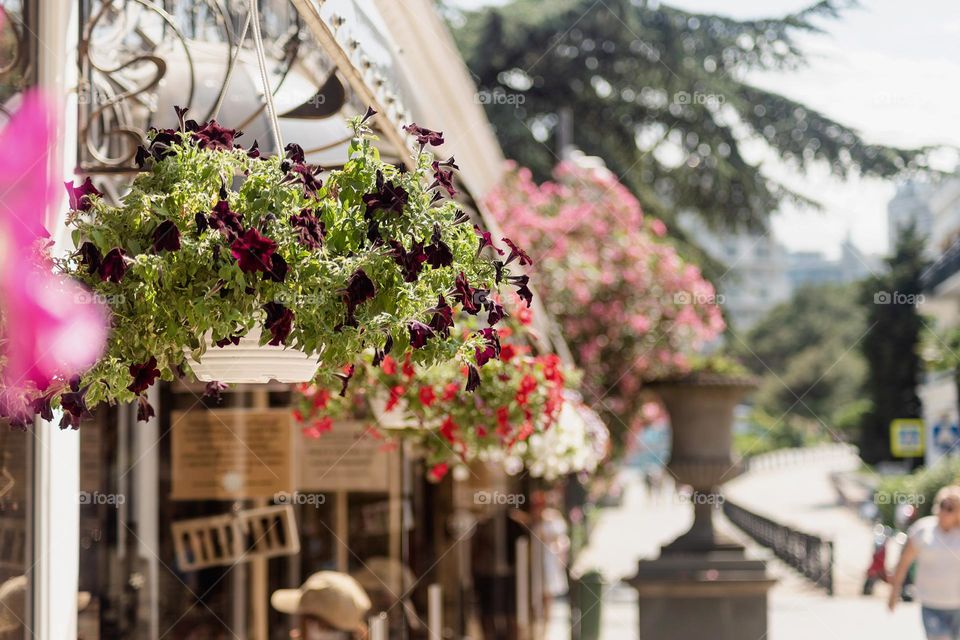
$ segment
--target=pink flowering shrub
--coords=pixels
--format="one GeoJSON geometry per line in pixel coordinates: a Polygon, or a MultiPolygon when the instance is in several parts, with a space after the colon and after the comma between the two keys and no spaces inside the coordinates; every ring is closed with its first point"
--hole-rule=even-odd
{"type": "Polygon", "coordinates": [[[666,238],[666,228],[662,221],[645,217],[636,198],[607,169],[585,168],[564,162],[554,170],[555,181],[536,185],[527,169],[511,166],[502,184],[488,196],[487,205],[504,230],[537,257],[532,276],[548,310],[558,322],[583,372],[584,398],[605,416],[616,434],[642,418],[639,390],[645,381],[686,372],[689,357],[724,329],[724,320],[715,300],[714,289],[695,265],[685,262],[666,238]]]}

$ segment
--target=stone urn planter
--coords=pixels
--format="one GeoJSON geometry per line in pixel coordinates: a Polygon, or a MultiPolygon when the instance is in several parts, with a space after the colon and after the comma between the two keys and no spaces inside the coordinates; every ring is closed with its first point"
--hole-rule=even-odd
{"type": "Polygon", "coordinates": [[[661,398],[670,417],[672,436],[672,446],[668,469],[680,484],[690,485],[694,490],[691,498],[694,508],[695,519],[691,529],[663,548],[663,552],[704,552],[740,547],[716,534],[712,513],[721,500],[719,488],[722,483],[735,477],[739,472],[739,463],[732,455],[732,431],[735,408],[757,384],[751,378],[709,373],[695,373],[682,378],[651,383],[649,387],[661,398]]]}
{"type": "Polygon", "coordinates": [[[696,373],[680,379],[661,381],[648,386],[660,396],[670,416],[672,431],[672,452],[668,467],[679,483],[692,486],[695,520],[690,530],[662,548],[660,558],[639,561],[637,574],[628,581],[638,591],[639,619],[639,636],[645,640],[738,640],[767,637],[767,593],[776,581],[767,574],[764,559],[749,556],[743,546],[722,538],[714,528],[714,509],[720,503],[719,485],[738,474],[738,467],[731,451],[734,410],[747,393],[755,388],[755,382],[749,378],[709,373],[696,373]]]}

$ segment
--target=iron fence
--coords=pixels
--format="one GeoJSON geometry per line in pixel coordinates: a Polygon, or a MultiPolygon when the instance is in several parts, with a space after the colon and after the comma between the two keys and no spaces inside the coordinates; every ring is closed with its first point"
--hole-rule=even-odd
{"type": "Polygon", "coordinates": [[[824,588],[829,596],[834,594],[833,568],[834,560],[833,542],[789,527],[752,512],[727,500],[723,506],[724,515],[734,524],[761,545],[772,550],[776,556],[820,587],[824,588]]]}

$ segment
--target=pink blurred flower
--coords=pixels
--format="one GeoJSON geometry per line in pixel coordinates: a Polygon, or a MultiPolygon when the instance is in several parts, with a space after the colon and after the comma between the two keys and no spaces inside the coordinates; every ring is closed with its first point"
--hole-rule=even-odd
{"type": "MultiPolygon", "coordinates": [[[[101,354],[107,331],[107,312],[90,292],[74,281],[53,274],[44,239],[48,237],[44,217],[50,205],[57,202],[57,184],[51,171],[55,147],[55,112],[37,92],[26,93],[21,106],[0,134],[0,314],[2,318],[2,385],[7,398],[46,389],[55,378],[67,378],[84,370],[101,354]]],[[[7,411],[18,408],[6,406],[7,411]]]]}

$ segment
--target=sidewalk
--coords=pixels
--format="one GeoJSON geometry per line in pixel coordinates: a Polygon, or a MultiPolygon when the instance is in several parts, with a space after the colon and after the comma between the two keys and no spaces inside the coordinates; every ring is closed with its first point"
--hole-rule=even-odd
{"type": "MultiPolygon", "coordinates": [[[[869,558],[870,527],[845,510],[835,511],[829,474],[836,466],[809,466],[761,471],[737,479],[731,483],[737,502],[748,508],[764,506],[767,515],[799,518],[809,530],[837,535],[837,579],[844,589],[835,597],[828,596],[779,561],[771,558],[768,570],[781,581],[771,592],[769,603],[769,635],[762,640],[924,640],[917,604],[903,603],[893,615],[885,611],[886,586],[879,586],[875,597],[859,597],[859,585],[854,593],[846,593],[861,579],[869,558]]],[[[638,475],[632,471],[625,471],[626,490],[622,507],[604,510],[594,530],[589,547],[577,558],[575,570],[598,568],[610,585],[603,602],[601,640],[638,640],[637,602],[634,590],[617,582],[634,574],[638,559],[657,557],[660,546],[685,530],[692,521],[692,509],[672,494],[649,497],[638,475]]],[[[547,640],[568,640],[570,619],[566,601],[554,604],[547,640]]],[[[767,551],[750,544],[751,552],[767,555],[767,551]]],[[[745,540],[728,522],[720,523],[745,540]]]]}

